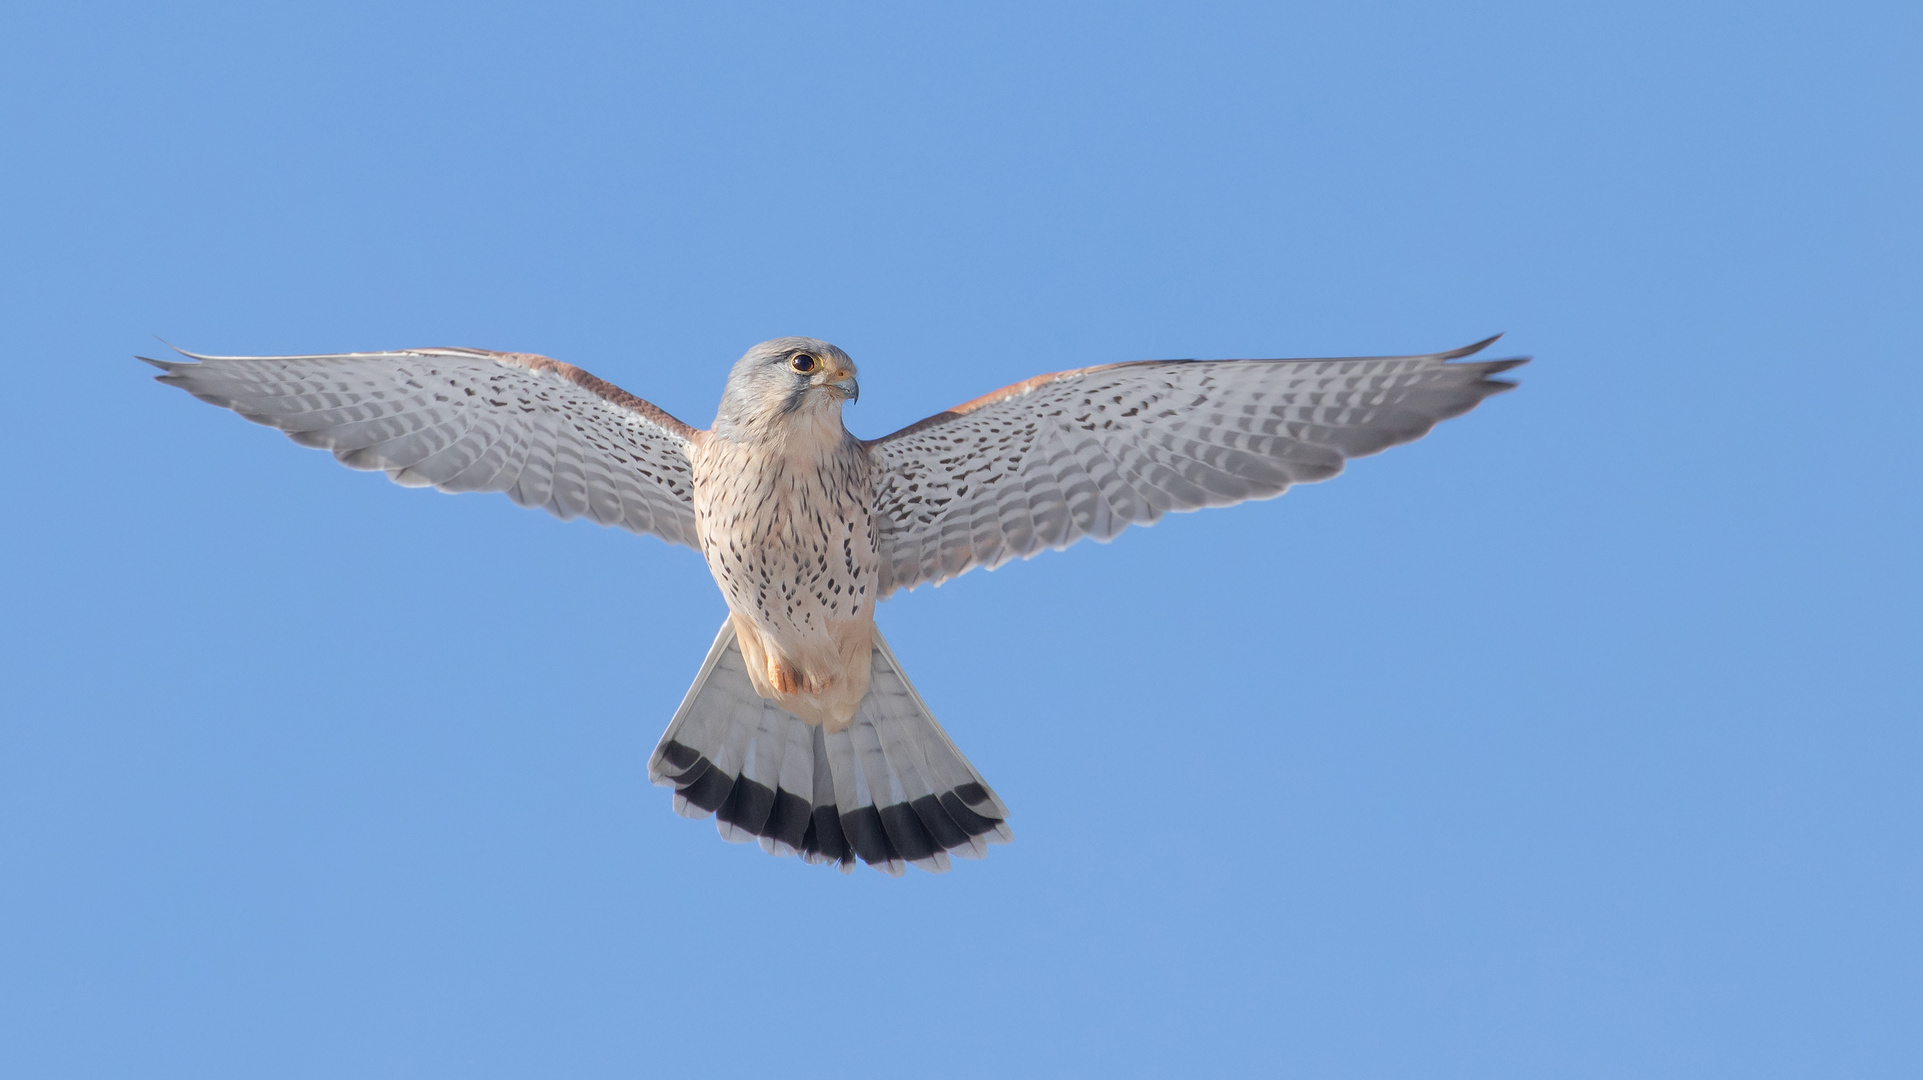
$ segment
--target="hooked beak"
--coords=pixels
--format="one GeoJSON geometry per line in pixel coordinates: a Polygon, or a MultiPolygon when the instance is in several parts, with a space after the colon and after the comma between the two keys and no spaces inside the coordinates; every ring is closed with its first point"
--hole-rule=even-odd
{"type": "Polygon", "coordinates": [[[842,372],[837,372],[829,384],[844,400],[851,402],[858,401],[859,389],[857,380],[853,374],[842,372]]]}

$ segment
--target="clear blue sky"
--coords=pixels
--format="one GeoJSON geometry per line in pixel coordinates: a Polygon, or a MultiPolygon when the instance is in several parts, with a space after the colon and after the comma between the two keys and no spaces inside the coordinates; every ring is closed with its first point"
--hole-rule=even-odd
{"type": "Polygon", "coordinates": [[[0,1074],[24,1077],[844,1076],[1769,1077],[1923,1075],[1923,777],[1918,399],[1923,399],[1923,17],[1914,3],[1344,3],[1240,5],[288,5],[22,5],[8,10],[0,71],[0,283],[10,484],[0,556],[0,1074]],[[863,366],[853,430],[871,436],[1036,372],[1142,357],[1320,355],[1440,350],[1505,330],[1524,385],[1432,435],[1276,501],[1189,516],[891,600],[880,620],[932,707],[1012,808],[1016,843],[944,876],[841,875],[725,844],[646,783],[645,760],[724,612],[695,554],[484,497],[402,490],[147,380],[156,335],[200,351],[270,353],[456,344],[553,354],[705,425],[732,360],[758,339],[797,333],[836,341],[863,366]]]}

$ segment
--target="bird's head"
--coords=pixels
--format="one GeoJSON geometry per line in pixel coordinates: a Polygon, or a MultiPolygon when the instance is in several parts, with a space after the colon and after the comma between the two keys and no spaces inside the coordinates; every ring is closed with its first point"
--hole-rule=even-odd
{"type": "Polygon", "coordinates": [[[730,435],[742,435],[777,424],[838,422],[843,401],[856,401],[859,391],[854,363],[839,347],[812,338],[790,337],[770,340],[754,346],[733,366],[716,419],[715,431],[730,435]]]}

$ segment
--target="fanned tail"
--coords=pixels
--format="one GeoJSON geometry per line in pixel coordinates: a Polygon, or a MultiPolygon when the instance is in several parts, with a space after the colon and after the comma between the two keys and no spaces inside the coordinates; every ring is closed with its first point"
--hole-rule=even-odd
{"type": "Polygon", "coordinates": [[[848,729],[829,735],[760,697],[752,687],[731,623],[725,621],[701,669],[650,759],[651,781],[675,788],[675,812],[692,818],[714,815],[721,835],[732,843],[755,839],[770,855],[798,854],[810,863],[836,863],[847,873],[857,858],[898,877],[910,863],[935,873],[947,870],[950,855],[981,858],[988,844],[1012,840],[1005,807],[940,727],[908,680],[877,629],[870,687],[848,729]]]}

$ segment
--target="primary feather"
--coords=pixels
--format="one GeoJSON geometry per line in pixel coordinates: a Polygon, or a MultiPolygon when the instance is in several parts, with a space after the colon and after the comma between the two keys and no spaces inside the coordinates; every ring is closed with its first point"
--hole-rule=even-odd
{"type": "Polygon", "coordinates": [[[159,380],[281,431],[302,445],[326,449],[351,468],[384,471],[398,483],[455,492],[500,490],[522,505],[540,507],[564,519],[582,517],[696,548],[691,467],[686,451],[693,430],[658,408],[576,368],[535,355],[440,348],[374,353],[276,357],[219,357],[182,353],[197,363],[143,359],[165,371],[159,380]]]}
{"type": "Polygon", "coordinates": [[[1520,359],[1451,364],[1486,347],[1494,338],[1459,350],[1422,356],[1288,360],[1146,361],[1068,371],[1027,380],[934,416],[868,445],[876,463],[882,594],[953,577],[969,569],[1065,547],[1082,538],[1109,540],[1129,524],[1150,524],[1164,514],[1281,495],[1291,484],[1323,481],[1340,473],[1345,461],[1419,438],[1437,424],[1514,385],[1488,377],[1525,362],[1520,359]]]}

